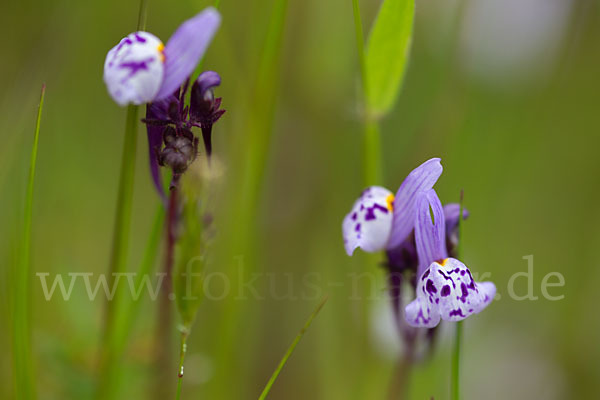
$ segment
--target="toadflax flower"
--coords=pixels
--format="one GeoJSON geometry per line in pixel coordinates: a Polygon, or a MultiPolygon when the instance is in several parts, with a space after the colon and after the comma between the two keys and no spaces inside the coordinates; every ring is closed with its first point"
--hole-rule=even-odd
{"type": "Polygon", "coordinates": [[[104,66],[104,79],[111,97],[121,106],[129,104],[139,105],[165,99],[178,89],[195,69],[220,25],[220,16],[216,9],[209,7],[192,18],[184,22],[171,37],[165,46],[160,39],[150,33],[141,31],[135,32],[122,39],[117,45],[108,52],[104,66]]]}
{"type": "Polygon", "coordinates": [[[432,328],[438,325],[441,319],[449,321],[460,321],[475,313],[482,311],[494,298],[496,291],[495,285],[491,282],[475,283],[469,269],[460,261],[454,258],[449,258],[446,245],[446,220],[443,207],[434,189],[429,189],[418,194],[416,200],[415,231],[415,240],[419,261],[417,277],[416,299],[405,307],[405,319],[411,326],[432,328]]]}
{"type": "Polygon", "coordinates": [[[221,117],[225,110],[220,109],[221,98],[214,98],[214,88],[220,85],[221,77],[214,71],[203,72],[192,84],[189,106],[185,104],[191,74],[199,63],[220,24],[220,16],[216,9],[209,7],[181,25],[169,40],[165,47],[157,37],[147,32],[135,32],[122,39],[120,43],[108,52],[105,63],[104,80],[111,96],[119,105],[136,104],[147,104],[145,123],[147,127],[151,176],[158,192],[165,199],[159,167],[166,166],[173,170],[173,186],[180,176],[196,158],[198,153],[198,140],[192,132],[192,127],[199,127],[202,131],[204,146],[209,157],[212,151],[211,137],[213,124],[221,117]]]}
{"type": "Polygon", "coordinates": [[[368,252],[374,252],[393,249],[403,244],[413,229],[416,197],[419,192],[431,189],[443,171],[439,158],[434,158],[425,162],[411,172],[403,182],[395,195],[383,187],[373,186],[364,190],[359,198],[354,204],[351,211],[344,219],[342,226],[345,250],[349,256],[359,247],[368,252]]]}

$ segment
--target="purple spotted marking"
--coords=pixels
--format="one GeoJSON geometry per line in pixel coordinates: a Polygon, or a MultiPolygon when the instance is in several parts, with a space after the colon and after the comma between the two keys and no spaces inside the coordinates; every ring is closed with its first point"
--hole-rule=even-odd
{"type": "Polygon", "coordinates": [[[367,207],[367,210],[365,216],[365,220],[368,220],[367,221],[376,219],[375,210],[379,210],[384,213],[386,214],[388,213],[388,209],[376,203],[371,206],[372,207],[367,207]]]}
{"type": "Polygon", "coordinates": [[[431,294],[438,292],[432,280],[430,279],[429,279],[426,284],[426,290],[431,294]]]}
{"type": "Polygon", "coordinates": [[[140,71],[144,70],[148,70],[148,64],[154,61],[154,57],[151,57],[145,60],[127,62],[119,64],[119,68],[124,69],[129,69],[130,71],[127,76],[123,78],[122,82],[124,82],[136,74],[140,71]]]}
{"type": "Polygon", "coordinates": [[[470,276],[468,268],[458,260],[450,258],[444,266],[439,263],[434,263],[424,273],[418,282],[417,293],[417,298],[406,307],[406,319],[410,325],[420,327],[435,327],[441,319],[452,321],[459,321],[474,313],[478,313],[489,304],[495,292],[495,287],[489,281],[481,284],[468,280],[466,276],[470,276]],[[420,315],[428,315],[428,319],[420,317],[420,315]],[[432,310],[426,312],[425,308],[432,310]],[[461,275],[462,270],[466,273],[461,275]]]}
{"type": "Polygon", "coordinates": [[[448,285],[444,285],[441,291],[441,296],[446,297],[450,294],[450,286],[448,285]]]}
{"type": "Polygon", "coordinates": [[[449,315],[450,317],[455,316],[459,316],[463,318],[465,318],[464,314],[463,314],[461,309],[456,309],[451,311],[450,311],[449,315]]]}

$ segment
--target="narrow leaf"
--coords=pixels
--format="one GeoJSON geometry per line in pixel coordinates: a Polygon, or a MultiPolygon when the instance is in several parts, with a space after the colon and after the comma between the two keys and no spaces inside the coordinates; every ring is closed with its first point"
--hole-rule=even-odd
{"type": "Polygon", "coordinates": [[[276,369],[273,373],[264,389],[259,398],[259,400],[264,400],[267,396],[270,391],[272,386],[283,368],[293,352],[296,346],[310,326],[313,320],[317,315],[323,307],[328,299],[327,295],[318,305],[313,312],[309,317],[305,324],[296,337],[286,352],[276,369]]]}
{"type": "Polygon", "coordinates": [[[13,303],[14,307],[13,314],[13,353],[16,383],[16,398],[23,399],[35,399],[36,395],[34,369],[33,364],[31,336],[31,307],[30,302],[32,298],[30,280],[31,272],[31,261],[30,257],[32,216],[34,184],[38,147],[40,126],[45,92],[45,85],[43,85],[39,105],[30,162],[30,166],[25,203],[23,223],[21,227],[22,231],[18,262],[15,264],[16,270],[14,274],[15,286],[13,303]]]}
{"type": "Polygon", "coordinates": [[[367,91],[367,106],[370,113],[379,116],[388,113],[392,108],[400,90],[406,68],[411,43],[414,14],[414,0],[384,0],[376,19],[368,39],[366,59],[367,91]]]}

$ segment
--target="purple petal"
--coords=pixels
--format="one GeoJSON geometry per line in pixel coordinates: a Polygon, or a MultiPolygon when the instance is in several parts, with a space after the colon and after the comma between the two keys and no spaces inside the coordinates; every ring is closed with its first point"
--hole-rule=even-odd
{"type": "Polygon", "coordinates": [[[445,236],[446,232],[445,227],[445,220],[442,205],[434,189],[429,189],[428,191],[419,193],[417,197],[415,220],[415,239],[419,262],[417,272],[417,278],[427,269],[432,262],[446,259],[448,256],[446,246],[445,236]],[[433,213],[433,222],[432,219],[430,209],[433,213]]]}
{"type": "Polygon", "coordinates": [[[221,18],[217,10],[212,7],[208,7],[203,11],[192,18],[184,22],[171,37],[164,48],[165,64],[164,78],[161,86],[155,99],[158,100],[162,99],[173,93],[190,75],[194,70],[198,64],[215,34],[220,24],[221,18]]]}
{"type": "Polygon", "coordinates": [[[392,249],[403,242],[413,229],[415,219],[414,216],[416,197],[419,192],[431,189],[438,179],[443,170],[441,163],[439,158],[434,158],[425,162],[410,173],[399,188],[394,201],[394,213],[392,230],[389,242],[387,248],[392,249]]]}
{"type": "Polygon", "coordinates": [[[213,71],[205,71],[198,76],[192,87],[190,99],[190,114],[194,120],[203,122],[210,119],[215,111],[220,105],[220,100],[215,99],[212,88],[220,85],[221,81],[219,74],[213,71]]]}
{"type": "Polygon", "coordinates": [[[221,77],[217,72],[213,71],[206,71],[201,73],[198,77],[194,83],[194,87],[196,87],[199,93],[203,93],[212,88],[220,85],[221,81],[221,77]]]}
{"type": "Polygon", "coordinates": [[[495,285],[491,282],[475,283],[470,271],[462,262],[453,258],[448,258],[439,263],[434,261],[417,282],[417,298],[405,308],[407,322],[412,326],[432,328],[438,324],[441,318],[447,321],[460,321],[475,313],[481,312],[494,298],[496,291],[495,285]]]}
{"type": "Polygon", "coordinates": [[[344,219],[342,227],[345,249],[348,255],[352,255],[355,249],[359,247],[368,252],[375,252],[384,249],[390,235],[392,220],[392,207],[391,203],[393,198],[393,193],[383,187],[373,186],[364,190],[360,198],[355,202],[351,211],[344,219]]]}
{"type": "MultiPolygon", "coordinates": [[[[149,153],[149,160],[150,170],[153,182],[163,202],[166,202],[166,197],[162,183],[162,178],[160,172],[160,168],[158,160],[158,153],[162,145],[162,133],[165,128],[162,126],[155,126],[147,123],[147,133],[149,153]]],[[[148,104],[146,108],[146,119],[158,119],[163,120],[167,118],[167,111],[170,98],[165,100],[148,104]]]]}

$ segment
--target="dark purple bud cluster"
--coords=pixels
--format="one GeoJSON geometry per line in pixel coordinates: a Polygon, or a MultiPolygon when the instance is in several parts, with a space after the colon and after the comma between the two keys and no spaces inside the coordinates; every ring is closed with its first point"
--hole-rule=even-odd
{"type": "Polygon", "coordinates": [[[191,162],[196,158],[198,145],[198,140],[191,131],[185,129],[181,130],[181,135],[178,135],[176,130],[168,125],[163,132],[164,147],[158,155],[158,161],[160,166],[167,166],[171,168],[175,174],[181,174],[186,170],[191,162]]]}
{"type": "Polygon", "coordinates": [[[198,76],[191,89],[189,105],[184,104],[189,86],[189,78],[183,86],[170,96],[164,99],[148,104],[146,118],[142,120],[147,126],[150,149],[150,158],[151,170],[154,182],[161,194],[163,193],[158,166],[168,166],[176,176],[185,172],[189,166],[197,158],[199,141],[192,131],[194,127],[201,128],[205,151],[208,158],[212,153],[212,126],[226,111],[220,108],[221,98],[214,97],[214,87],[220,85],[221,78],[215,71],[206,71],[198,76]]]}

